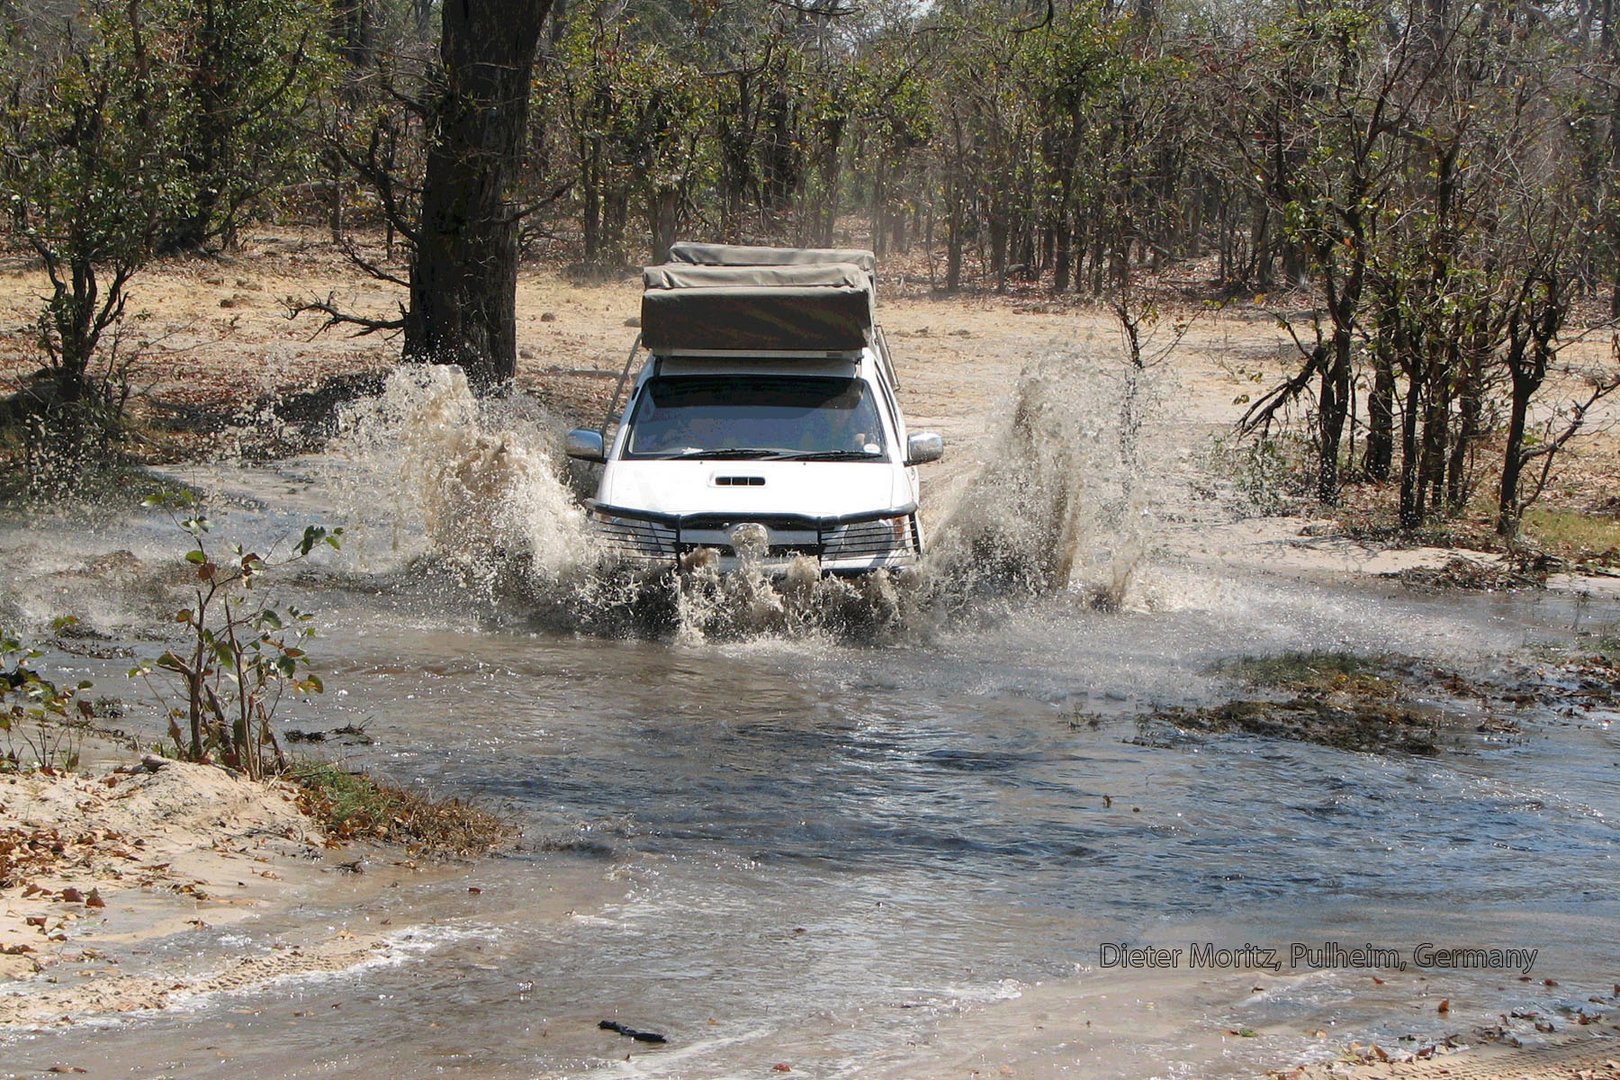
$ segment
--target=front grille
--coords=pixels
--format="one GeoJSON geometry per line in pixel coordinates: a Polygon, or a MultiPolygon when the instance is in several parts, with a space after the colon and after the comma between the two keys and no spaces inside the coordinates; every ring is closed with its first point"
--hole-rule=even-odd
{"type": "Polygon", "coordinates": [[[651,521],[619,517],[605,518],[593,518],[593,533],[610,555],[622,558],[673,558],[677,552],[677,532],[674,527],[651,521]]]}
{"type": "Polygon", "coordinates": [[[715,476],[714,480],[715,486],[730,487],[744,486],[751,487],[760,487],[765,485],[765,477],[757,476],[715,476]]]}
{"type": "MultiPolygon", "coordinates": [[[[766,520],[770,540],[766,558],[781,559],[802,555],[838,563],[867,563],[872,567],[894,564],[894,560],[910,561],[921,549],[914,515],[819,526],[804,519],[766,520]]],[[[599,512],[592,518],[593,532],[607,554],[622,559],[673,559],[701,548],[713,549],[723,557],[736,555],[730,542],[730,528],[736,521],[710,517],[694,518],[678,524],[673,519],[663,522],[599,512]]]]}
{"type": "Polygon", "coordinates": [[[893,519],[881,519],[873,521],[854,523],[838,527],[825,534],[822,555],[827,559],[877,558],[901,554],[914,554],[916,550],[914,532],[910,524],[910,519],[906,519],[897,537],[893,519]]]}

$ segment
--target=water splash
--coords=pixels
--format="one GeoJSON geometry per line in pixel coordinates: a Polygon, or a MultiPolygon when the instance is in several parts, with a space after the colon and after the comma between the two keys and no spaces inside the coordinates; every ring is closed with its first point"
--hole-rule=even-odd
{"type": "Polygon", "coordinates": [[[521,398],[481,400],[473,396],[462,369],[445,365],[402,366],[389,377],[380,395],[351,404],[341,418],[337,445],[348,479],[348,510],[361,525],[362,543],[370,539],[373,558],[380,544],[406,565],[426,559],[450,567],[488,598],[499,586],[512,584],[514,570],[528,581],[544,584],[562,581],[591,560],[581,509],[563,481],[551,447],[562,424],[535,403],[521,398]]]}
{"type": "Polygon", "coordinates": [[[880,642],[925,635],[944,622],[985,615],[1048,594],[1077,591],[1096,607],[1121,608],[1143,548],[1145,487],[1140,481],[1142,425],[1126,421],[1143,414],[1148,388],[1137,376],[1108,378],[1104,362],[1069,356],[1040,362],[1024,372],[979,470],[940,515],[923,563],[902,573],[879,572],[852,579],[823,577],[813,559],[801,558],[773,574],[751,559],[723,574],[715,551],[692,551],[675,568],[652,572],[613,564],[591,541],[577,497],[569,490],[557,437],[564,424],[528,399],[477,400],[459,369],[445,366],[403,367],[392,375],[379,396],[353,404],[343,417],[339,442],[354,516],[371,521],[372,557],[383,547],[406,573],[448,573],[487,608],[521,605],[531,620],[558,629],[610,636],[669,635],[684,641],[772,635],[880,642]]]}
{"type": "Polygon", "coordinates": [[[947,510],[936,532],[928,563],[940,598],[949,608],[991,597],[1013,601],[1062,592],[1078,592],[1090,607],[1117,611],[1131,603],[1131,588],[1155,521],[1154,509],[1167,499],[1164,438],[1145,420],[1157,413],[1166,382],[1159,371],[1129,368],[1095,356],[1065,355],[1048,358],[1024,370],[1006,416],[990,443],[985,464],[947,510]]]}

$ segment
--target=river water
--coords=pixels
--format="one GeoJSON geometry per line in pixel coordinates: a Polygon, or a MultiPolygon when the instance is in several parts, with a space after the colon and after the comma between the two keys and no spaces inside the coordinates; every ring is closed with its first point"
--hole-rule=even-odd
{"type": "MultiPolygon", "coordinates": [[[[1246,1076],[1362,1043],[1463,1033],[1527,1002],[1553,1011],[1608,992],[1619,974],[1620,750],[1610,714],[1523,710],[1519,737],[1469,737],[1438,757],[1377,756],[1241,735],[1143,740],[1134,718],[1149,707],[1208,703],[1238,692],[1210,669],[1218,660],[1312,648],[1409,653],[1474,675],[1620,620],[1615,600],[1561,594],[1425,596],[1381,580],[1346,581],[1190,556],[1215,510],[1158,513],[1121,611],[1099,612],[1079,587],[921,610],[874,638],[796,624],[718,635],[695,627],[607,637],[558,620],[559,595],[579,596],[569,503],[534,442],[458,434],[456,452],[517,476],[516,487],[446,496],[438,441],[385,483],[379,470],[406,454],[395,424],[383,450],[176,474],[210,494],[218,532],[264,544],[335,512],[354,525],[349,547],[283,585],[285,597],[320,613],[319,665],[328,693],[281,715],[283,728],[363,726],[372,743],[325,752],[404,783],[495,805],[524,825],[524,848],[457,874],[317,890],[294,911],[164,944],[133,965],[250,951],[344,925],[397,935],[389,963],[194,1000],[166,1013],[0,1039],[5,1070],[34,1071],[59,1061],[128,1076],[767,1076],[780,1063],[805,1076],[1246,1076]],[[1293,943],[1412,951],[1422,945],[1537,949],[1532,970],[1360,969],[1348,957],[1293,956],[1293,943]],[[1263,963],[1194,965],[1194,948],[1277,949],[1277,969],[1263,963]],[[1157,966],[1122,966],[1111,943],[1182,951],[1157,966]],[[604,1018],[668,1036],[655,1046],[597,1028],[604,1018]],[[525,509],[502,524],[476,510],[488,496],[525,509]],[[468,553],[511,563],[517,548],[525,589],[468,553]]],[[[7,619],[36,627],[65,608],[136,651],[153,649],[185,549],[159,515],[133,511],[6,519],[7,619]]],[[[51,653],[49,660],[117,692],[127,662],[51,653]]]]}

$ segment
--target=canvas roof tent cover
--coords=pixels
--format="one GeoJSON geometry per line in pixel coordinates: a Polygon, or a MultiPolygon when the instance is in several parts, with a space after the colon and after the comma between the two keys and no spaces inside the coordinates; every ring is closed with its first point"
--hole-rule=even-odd
{"type": "Polygon", "coordinates": [[[675,249],[685,257],[643,270],[642,342],[655,353],[753,352],[758,353],[842,353],[856,351],[867,344],[874,324],[872,269],[860,263],[823,261],[830,251],[677,244],[675,249]],[[693,262],[699,253],[729,262],[693,262]]]}
{"type": "Polygon", "coordinates": [[[767,266],[839,263],[854,264],[875,280],[876,272],[876,255],[869,249],[791,248],[676,242],[670,249],[669,262],[713,266],[767,266]]]}

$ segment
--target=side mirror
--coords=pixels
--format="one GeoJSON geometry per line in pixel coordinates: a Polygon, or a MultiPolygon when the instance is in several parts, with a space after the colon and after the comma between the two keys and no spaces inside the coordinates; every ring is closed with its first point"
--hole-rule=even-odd
{"type": "Polygon", "coordinates": [[[574,429],[567,432],[565,450],[568,457],[589,462],[601,463],[606,461],[604,441],[601,432],[593,429],[574,429]]]}
{"type": "Polygon", "coordinates": [[[916,465],[936,461],[942,457],[944,448],[943,439],[938,433],[928,432],[920,432],[908,436],[906,465],[916,465]]]}

